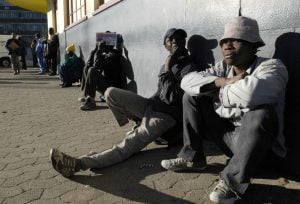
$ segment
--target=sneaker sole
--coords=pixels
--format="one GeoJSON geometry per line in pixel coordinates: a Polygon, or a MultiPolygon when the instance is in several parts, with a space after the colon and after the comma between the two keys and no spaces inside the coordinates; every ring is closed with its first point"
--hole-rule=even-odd
{"type": "Polygon", "coordinates": [[[212,192],[209,196],[210,201],[221,204],[233,204],[237,201],[236,200],[235,198],[225,199],[221,199],[213,193],[212,192]]]}
{"type": "Polygon", "coordinates": [[[176,172],[192,171],[202,171],[206,169],[208,167],[207,166],[203,167],[180,167],[170,168],[166,170],[170,170],[176,172]]]}
{"type": "Polygon", "coordinates": [[[187,167],[189,166],[181,167],[175,167],[169,168],[165,167],[161,162],[161,165],[164,169],[177,172],[184,171],[202,171],[206,169],[207,167],[207,165],[200,167],[187,167]]]}
{"type": "Polygon", "coordinates": [[[89,108],[85,107],[80,107],[80,110],[87,111],[91,110],[95,110],[96,109],[96,105],[95,107],[87,107],[89,108]]]}

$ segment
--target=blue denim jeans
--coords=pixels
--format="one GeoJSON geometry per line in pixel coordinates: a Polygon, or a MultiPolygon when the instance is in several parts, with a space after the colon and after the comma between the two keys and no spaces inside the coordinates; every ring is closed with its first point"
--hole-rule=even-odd
{"type": "Polygon", "coordinates": [[[191,161],[203,160],[205,157],[203,150],[202,142],[205,136],[214,142],[225,154],[231,158],[228,164],[220,174],[221,178],[234,190],[242,194],[246,191],[251,178],[264,158],[271,150],[278,133],[278,119],[275,109],[270,105],[262,105],[246,113],[242,118],[240,127],[235,127],[230,119],[222,118],[214,111],[212,99],[206,96],[202,97],[192,97],[186,94],[183,96],[183,131],[184,145],[178,155],[179,156],[191,161]]]}

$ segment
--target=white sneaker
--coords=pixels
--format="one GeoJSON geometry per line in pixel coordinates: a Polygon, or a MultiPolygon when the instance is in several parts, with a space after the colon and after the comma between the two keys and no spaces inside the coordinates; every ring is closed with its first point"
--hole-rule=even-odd
{"type": "Polygon", "coordinates": [[[191,162],[182,158],[178,157],[180,158],[166,160],[162,160],[161,162],[161,166],[166,169],[168,170],[175,171],[194,170],[205,170],[207,166],[206,160],[199,162],[191,162]]]}
{"type": "Polygon", "coordinates": [[[230,188],[225,182],[224,180],[220,180],[220,181],[217,186],[216,186],[212,192],[209,197],[211,201],[216,202],[214,203],[225,204],[233,204],[240,198],[235,191],[230,188]]]}

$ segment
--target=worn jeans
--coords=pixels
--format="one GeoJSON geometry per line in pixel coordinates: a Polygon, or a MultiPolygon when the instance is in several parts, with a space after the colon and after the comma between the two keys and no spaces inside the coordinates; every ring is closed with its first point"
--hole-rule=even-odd
{"type": "Polygon", "coordinates": [[[19,56],[13,53],[10,55],[11,64],[12,68],[16,73],[18,71],[19,73],[20,69],[20,61],[19,56]]]}
{"type": "Polygon", "coordinates": [[[123,141],[117,145],[115,145],[111,148],[100,153],[94,154],[89,156],[85,155],[80,157],[81,163],[81,167],[84,171],[89,168],[103,168],[120,162],[128,158],[141,150],[157,138],[176,125],[176,120],[167,114],[153,111],[149,105],[147,99],[132,92],[116,88],[111,87],[106,90],[105,95],[106,101],[117,121],[121,127],[130,121],[127,120],[131,119],[140,120],[141,122],[140,126],[134,130],[135,131],[125,137],[123,141]]]}
{"type": "Polygon", "coordinates": [[[81,79],[84,79],[82,83],[85,83],[83,90],[84,94],[84,96],[89,96],[93,98],[95,98],[96,94],[96,90],[98,90],[103,96],[105,91],[109,86],[104,76],[102,76],[101,72],[97,69],[94,67],[89,67],[87,73],[87,75],[81,79]]]}
{"type": "Polygon", "coordinates": [[[185,94],[183,98],[183,124],[184,128],[183,133],[184,141],[184,145],[178,155],[179,156],[191,161],[197,161],[205,158],[203,150],[202,141],[205,136],[212,140],[225,154],[231,158],[229,162],[220,175],[230,187],[241,194],[245,192],[249,184],[250,179],[264,158],[270,152],[278,132],[278,119],[274,108],[270,105],[262,105],[246,113],[242,118],[240,127],[235,127],[229,119],[221,118],[214,110],[211,98],[206,96],[202,97],[193,97],[185,94]]]}

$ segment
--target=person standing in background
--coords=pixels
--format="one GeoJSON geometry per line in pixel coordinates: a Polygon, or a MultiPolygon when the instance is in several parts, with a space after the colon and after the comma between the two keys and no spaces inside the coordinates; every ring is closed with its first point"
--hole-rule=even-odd
{"type": "Polygon", "coordinates": [[[49,30],[50,39],[48,41],[48,55],[49,63],[48,65],[50,69],[50,71],[49,75],[52,76],[57,74],[57,66],[58,62],[57,62],[58,57],[59,39],[57,34],[55,34],[54,29],[55,28],[50,27],[49,30]]]}
{"type": "Polygon", "coordinates": [[[22,36],[18,36],[17,38],[20,44],[20,53],[22,66],[22,70],[27,70],[26,59],[27,50],[26,49],[26,43],[23,39],[22,36]]]}
{"type": "Polygon", "coordinates": [[[40,68],[40,72],[37,74],[44,74],[46,71],[46,65],[44,57],[44,39],[42,38],[40,33],[37,33],[35,36],[37,40],[37,44],[35,52],[36,52],[38,63],[40,68]]]}
{"type": "Polygon", "coordinates": [[[33,39],[31,43],[31,51],[32,55],[33,67],[38,67],[38,64],[36,52],[35,52],[37,44],[37,40],[35,39],[33,39]]]}
{"type": "Polygon", "coordinates": [[[20,45],[19,41],[17,39],[15,34],[13,32],[12,34],[12,38],[8,39],[6,42],[5,47],[9,52],[11,63],[12,68],[14,71],[14,75],[16,75],[20,73],[20,64],[19,60],[20,52],[20,48],[19,50],[20,45]]]}

